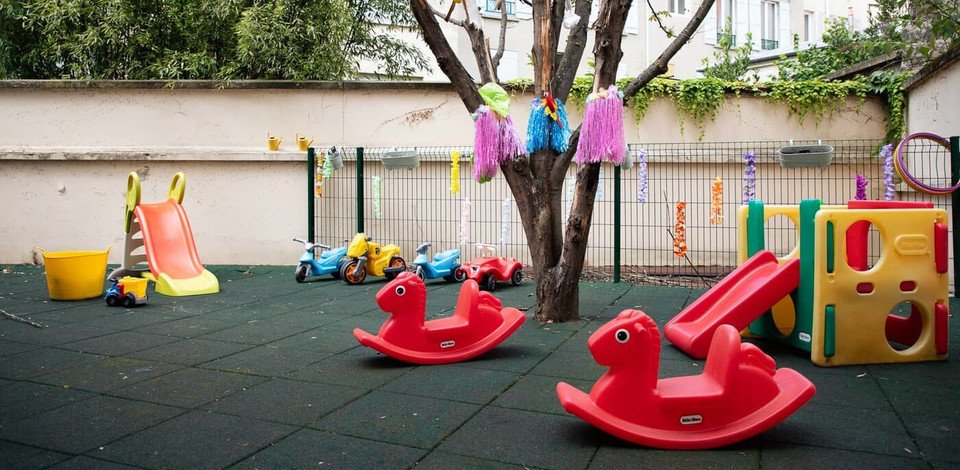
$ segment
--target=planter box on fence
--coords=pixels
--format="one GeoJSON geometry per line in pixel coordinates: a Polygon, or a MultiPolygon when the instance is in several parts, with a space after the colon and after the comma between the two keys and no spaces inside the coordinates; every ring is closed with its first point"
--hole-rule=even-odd
{"type": "Polygon", "coordinates": [[[798,146],[785,146],[777,150],[777,154],[780,160],[781,166],[785,168],[812,167],[825,167],[831,164],[834,152],[833,146],[827,145],[800,145],[798,146]]]}
{"type": "Polygon", "coordinates": [[[407,150],[405,151],[394,151],[385,153],[381,160],[384,166],[387,170],[400,169],[412,169],[419,166],[419,154],[414,150],[407,150]]]}

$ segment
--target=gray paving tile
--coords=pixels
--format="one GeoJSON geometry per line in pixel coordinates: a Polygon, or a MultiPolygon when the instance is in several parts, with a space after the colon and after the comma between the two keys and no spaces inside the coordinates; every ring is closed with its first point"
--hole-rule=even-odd
{"type": "Polygon", "coordinates": [[[0,395],[0,420],[0,424],[8,423],[82,400],[89,398],[94,395],[89,392],[67,388],[38,384],[30,382],[14,382],[4,387],[0,395]]]}
{"type": "Polygon", "coordinates": [[[536,412],[569,415],[560,404],[556,394],[556,385],[562,380],[588,393],[593,385],[592,381],[569,379],[561,379],[530,374],[520,377],[518,381],[502,394],[497,397],[492,404],[499,407],[519,409],[536,412]]]}
{"type": "Polygon", "coordinates": [[[39,345],[19,343],[8,341],[0,341],[0,357],[3,357],[37,349],[39,345]]]}
{"type": "Polygon", "coordinates": [[[144,333],[173,336],[181,338],[193,338],[206,334],[236,326],[238,322],[212,318],[208,315],[196,315],[194,316],[186,317],[140,327],[135,330],[144,333]]]}
{"type": "Polygon", "coordinates": [[[51,451],[0,440],[0,468],[12,470],[44,468],[71,457],[67,454],[51,451]]]}
{"type": "Polygon", "coordinates": [[[467,470],[479,470],[492,469],[517,470],[534,468],[529,466],[522,466],[473,457],[463,456],[440,451],[434,451],[427,455],[426,457],[416,464],[415,468],[419,470],[445,470],[453,468],[467,470]]]}
{"type": "Polygon", "coordinates": [[[287,347],[311,351],[325,355],[334,354],[358,347],[359,344],[353,335],[340,329],[332,329],[328,327],[319,327],[291,336],[282,339],[268,344],[268,346],[274,346],[287,347]]]}
{"type": "Polygon", "coordinates": [[[111,357],[101,356],[98,360],[73,367],[59,370],[33,378],[36,381],[62,387],[72,388],[100,392],[105,392],[177,370],[183,366],[167,364],[154,361],[117,357],[111,357]]]}
{"type": "Polygon", "coordinates": [[[82,352],[118,356],[172,342],[177,340],[171,337],[126,331],[113,333],[94,338],[64,344],[61,348],[82,352]]]}
{"type": "Polygon", "coordinates": [[[197,367],[228,371],[247,374],[252,374],[278,377],[316,362],[327,356],[305,350],[267,345],[256,347],[228,356],[201,364],[197,367]]]}
{"type": "Polygon", "coordinates": [[[96,355],[58,349],[45,348],[25,352],[5,357],[0,362],[0,377],[12,379],[24,379],[62,369],[93,362],[100,358],[96,355]]]}
{"type": "Polygon", "coordinates": [[[887,468],[906,469],[926,469],[930,466],[918,455],[911,455],[904,452],[902,456],[882,455],[878,454],[808,446],[789,445],[781,443],[765,442],[762,451],[763,468],[776,470],[783,469],[787,470],[801,468],[836,469],[862,468],[867,469],[887,468]]]}
{"type": "Polygon", "coordinates": [[[296,425],[305,425],[355,399],[368,391],[362,389],[328,384],[305,382],[283,379],[274,379],[248,388],[244,390],[206,404],[202,408],[222,413],[242,416],[264,420],[296,425]]]}
{"type": "Polygon", "coordinates": [[[431,398],[377,391],[373,391],[310,425],[313,428],[412,447],[428,449],[433,447],[479,410],[480,406],[431,398]]]}
{"type": "Polygon", "coordinates": [[[577,418],[487,406],[444,441],[437,450],[475,457],[520,465],[547,468],[585,468],[600,442],[599,431],[595,431],[577,418]]]}
{"type": "Polygon", "coordinates": [[[608,369],[598,365],[591,355],[577,352],[563,351],[559,351],[552,354],[529,372],[535,374],[563,378],[568,378],[595,381],[608,369]]]}
{"type": "Polygon", "coordinates": [[[160,361],[166,363],[187,365],[191,366],[228,356],[243,350],[254,347],[248,344],[221,342],[195,338],[186,339],[127,354],[130,357],[160,361]]]}
{"type": "Polygon", "coordinates": [[[319,382],[363,388],[375,388],[394,379],[414,368],[412,366],[381,355],[370,357],[368,351],[359,351],[357,355],[346,353],[331,357],[286,375],[287,378],[313,382],[319,382]]]}
{"type": "Polygon", "coordinates": [[[112,394],[123,397],[186,408],[192,408],[239,391],[267,380],[261,377],[210,370],[191,368],[186,368],[155,378],[113,391],[112,394]]]}
{"type": "MultiPolygon", "coordinates": [[[[647,448],[624,441],[617,441],[601,446],[588,467],[592,469],[621,469],[658,468],[737,469],[761,468],[761,457],[756,440],[750,440],[722,448],[691,451],[678,451],[647,448]]],[[[793,468],[804,468],[800,466],[793,468]]]]}
{"type": "Polygon", "coordinates": [[[315,468],[319,466],[335,468],[406,468],[416,462],[426,451],[392,444],[308,429],[304,429],[285,438],[279,442],[240,462],[232,468],[241,469],[286,468],[315,468]]]}
{"type": "Polygon", "coordinates": [[[96,459],[84,456],[77,456],[59,463],[49,468],[57,470],[132,470],[143,467],[131,466],[119,463],[96,459]]]}
{"type": "Polygon", "coordinates": [[[951,462],[956,465],[960,464],[960,448],[957,444],[960,433],[960,418],[954,414],[949,416],[941,415],[918,415],[908,414],[903,417],[905,424],[911,435],[916,441],[925,458],[945,462],[951,462]]]}
{"type": "Polygon", "coordinates": [[[252,454],[294,431],[296,427],[199,410],[194,410],[150,428],[126,437],[103,448],[90,451],[88,455],[129,464],[154,468],[221,468],[252,454]]]}
{"type": "Polygon", "coordinates": [[[480,404],[488,403],[505,390],[517,380],[517,373],[485,369],[469,368],[454,364],[419,367],[384,385],[381,390],[412,394],[421,396],[480,404]]]}
{"type": "Polygon", "coordinates": [[[47,326],[43,328],[36,328],[26,324],[6,320],[0,323],[0,340],[6,340],[16,342],[48,346],[57,345],[104,335],[112,331],[90,326],[80,323],[63,324],[50,322],[42,322],[47,326]]]}
{"type": "Polygon", "coordinates": [[[898,456],[906,456],[919,453],[912,439],[892,411],[873,410],[823,405],[816,405],[808,403],[791,416],[762,435],[762,440],[874,453],[898,456]]]}
{"type": "Polygon", "coordinates": [[[97,396],[16,421],[0,427],[0,438],[16,442],[74,454],[78,454],[102,446],[130,433],[148,427],[182,413],[183,409],[105,396],[97,396]]]}

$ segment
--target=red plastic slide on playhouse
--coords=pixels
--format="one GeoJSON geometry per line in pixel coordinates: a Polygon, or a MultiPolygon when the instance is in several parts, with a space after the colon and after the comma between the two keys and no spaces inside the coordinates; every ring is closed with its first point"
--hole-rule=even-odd
{"type": "Polygon", "coordinates": [[[169,199],[162,203],[137,205],[134,212],[140,225],[148,264],[151,272],[157,283],[157,291],[166,295],[192,295],[219,292],[217,279],[206,270],[200,260],[187,216],[182,206],[173,199],[169,199]]]}
{"type": "Polygon", "coordinates": [[[798,287],[800,275],[800,259],[792,259],[780,264],[773,252],[762,250],[749,259],[665,325],[664,334],[671,343],[692,357],[701,359],[706,357],[714,334],[721,324],[729,324],[741,330],[798,287]]]}

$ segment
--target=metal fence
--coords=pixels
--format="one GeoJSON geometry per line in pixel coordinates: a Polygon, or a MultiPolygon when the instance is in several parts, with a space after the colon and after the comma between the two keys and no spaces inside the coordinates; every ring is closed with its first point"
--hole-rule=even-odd
{"type": "MultiPolygon", "coordinates": [[[[869,139],[815,142],[760,141],[748,142],[645,143],[628,146],[634,163],[628,170],[603,163],[585,263],[585,275],[602,278],[621,277],[635,283],[658,283],[686,277],[721,277],[737,266],[737,208],[744,203],[744,153],[756,154],[755,197],[769,204],[797,205],[802,199],[819,198],[826,204],[842,205],[855,198],[857,173],[868,179],[867,198],[884,198],[884,167],[878,155],[882,142],[869,139]],[[785,145],[822,144],[834,147],[833,163],[823,168],[784,168],[776,152],[785,145]],[[672,234],[677,201],[686,202],[686,257],[674,255],[672,234]],[[723,181],[722,223],[710,223],[711,185],[718,176],[723,181]],[[620,204],[614,205],[614,191],[619,186],[620,204]],[[646,153],[646,165],[639,165],[640,152],[646,153]],[[619,214],[619,228],[613,224],[619,214]],[[646,191],[640,189],[645,179],[646,191]]],[[[495,244],[497,253],[531,263],[517,207],[502,175],[483,185],[472,181],[471,147],[418,147],[419,165],[411,169],[387,169],[381,161],[390,152],[413,149],[377,148],[347,148],[338,150],[345,165],[326,178],[319,176],[310,180],[311,187],[323,191],[313,202],[317,242],[340,244],[362,230],[379,242],[398,244],[409,263],[418,244],[431,241],[435,250],[461,247],[464,260],[475,257],[474,243],[495,244]],[[451,193],[451,153],[459,152],[459,193],[451,193]]],[[[791,251],[798,241],[793,223],[780,215],[768,221],[765,234],[768,248],[781,256],[791,251]]],[[[933,196],[917,192],[897,179],[896,200],[929,201],[951,213],[951,196],[933,196]]],[[[950,174],[949,152],[945,162],[942,157],[911,161],[914,171],[935,175],[950,174]]],[[[567,216],[575,182],[575,165],[570,166],[561,197],[567,216]]],[[[318,155],[330,155],[330,149],[323,149],[318,155]]]]}

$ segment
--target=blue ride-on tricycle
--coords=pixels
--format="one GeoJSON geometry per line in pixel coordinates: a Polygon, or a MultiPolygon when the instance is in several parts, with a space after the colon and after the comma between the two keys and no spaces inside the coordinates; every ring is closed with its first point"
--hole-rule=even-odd
{"type": "Polygon", "coordinates": [[[466,273],[459,269],[460,265],[459,261],[460,253],[460,249],[451,249],[435,254],[432,263],[429,259],[427,251],[433,244],[428,242],[420,245],[416,250],[417,255],[413,262],[414,272],[423,280],[432,279],[442,277],[446,280],[460,282],[464,281],[467,277],[466,273]]]}
{"type": "Polygon", "coordinates": [[[304,283],[308,277],[322,276],[328,274],[336,279],[340,279],[340,268],[342,264],[341,260],[346,256],[347,247],[340,247],[333,249],[327,245],[309,242],[298,238],[293,238],[293,240],[304,245],[304,254],[300,257],[298,266],[295,272],[295,278],[298,283],[304,283]],[[322,250],[318,257],[316,251],[318,248],[322,250]]]}

